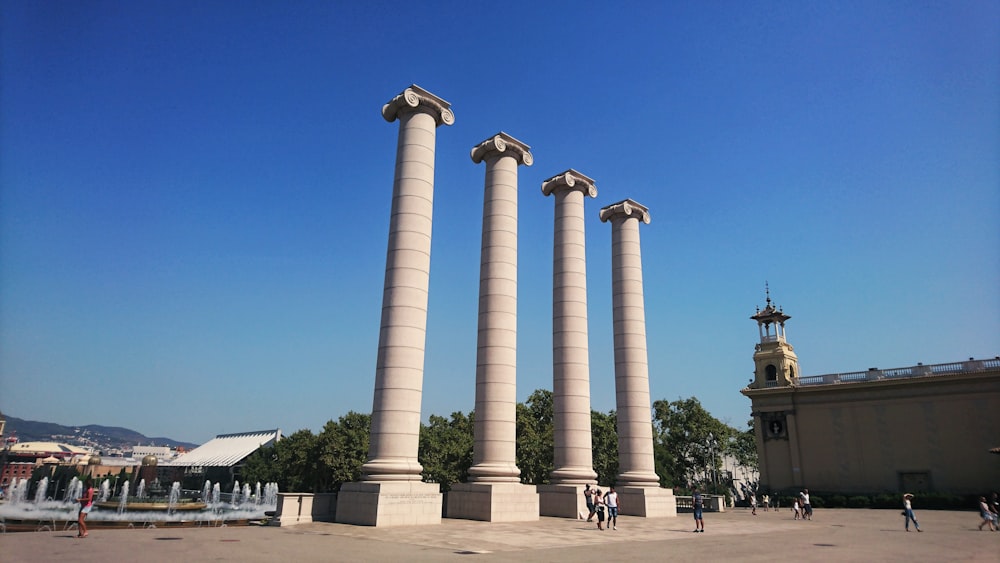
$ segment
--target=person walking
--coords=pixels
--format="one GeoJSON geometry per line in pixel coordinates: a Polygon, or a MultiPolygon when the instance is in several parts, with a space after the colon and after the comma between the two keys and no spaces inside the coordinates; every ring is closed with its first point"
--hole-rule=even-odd
{"type": "Polygon", "coordinates": [[[606,494],[604,498],[608,513],[608,528],[615,530],[617,530],[617,518],[619,511],[619,501],[618,494],[613,486],[611,486],[606,494]]]}
{"type": "Polygon", "coordinates": [[[751,493],[750,497],[750,501],[749,501],[751,509],[751,514],[753,515],[757,515],[756,511],[757,505],[757,501],[755,493],[751,493]]]}
{"type": "Polygon", "coordinates": [[[88,530],[86,524],[87,515],[91,512],[93,506],[94,490],[91,476],[87,476],[84,480],[83,495],[75,500],[80,504],[80,510],[78,516],[78,538],[84,538],[88,537],[88,530]]]}
{"type": "Polygon", "coordinates": [[[770,502],[770,497],[768,494],[764,494],[763,496],[762,494],[762,506],[765,512],[769,512],[770,502]]]}
{"type": "Polygon", "coordinates": [[[799,498],[793,498],[792,510],[794,513],[794,520],[799,520],[801,513],[800,502],[799,498]]]}
{"type": "Polygon", "coordinates": [[[803,518],[811,521],[811,518],[813,513],[808,489],[804,489],[804,491],[800,493],[801,506],[802,514],[803,518]]]}
{"type": "Polygon", "coordinates": [[[585,502],[589,512],[587,518],[587,522],[592,522],[595,514],[595,505],[593,499],[593,494],[595,490],[591,489],[589,482],[585,487],[583,494],[585,498],[585,502]]]}
{"type": "Polygon", "coordinates": [[[913,499],[913,495],[909,493],[903,494],[903,514],[905,517],[905,521],[904,525],[906,532],[909,532],[909,524],[912,519],[914,526],[918,532],[922,532],[917,521],[916,520],[912,508],[911,500],[913,499]]]}
{"type": "Polygon", "coordinates": [[[988,524],[991,531],[997,531],[995,524],[994,518],[984,495],[979,498],[979,503],[980,513],[982,521],[977,528],[981,531],[984,525],[988,524]]]}
{"type": "Polygon", "coordinates": [[[606,507],[604,499],[602,496],[602,491],[598,488],[592,496],[597,516],[597,528],[603,531],[604,529],[605,509],[606,507]]]}
{"type": "Polygon", "coordinates": [[[697,525],[693,531],[695,533],[704,533],[703,509],[704,503],[703,497],[697,488],[694,488],[692,492],[692,503],[695,523],[697,525]]]}

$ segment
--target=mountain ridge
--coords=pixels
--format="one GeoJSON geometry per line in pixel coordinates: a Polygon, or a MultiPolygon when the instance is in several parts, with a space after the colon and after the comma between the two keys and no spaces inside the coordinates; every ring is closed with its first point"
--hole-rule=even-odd
{"type": "Polygon", "coordinates": [[[105,454],[113,450],[129,450],[136,445],[147,445],[168,446],[172,448],[181,447],[192,449],[198,445],[165,437],[148,437],[137,431],[127,428],[94,424],[69,426],[56,423],[23,419],[5,414],[6,422],[5,434],[9,436],[15,433],[20,442],[36,441],[45,441],[60,442],[94,448],[105,454]]]}

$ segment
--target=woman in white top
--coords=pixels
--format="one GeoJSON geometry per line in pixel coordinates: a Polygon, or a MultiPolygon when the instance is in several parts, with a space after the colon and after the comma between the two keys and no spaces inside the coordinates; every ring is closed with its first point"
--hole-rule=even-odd
{"type": "Polygon", "coordinates": [[[979,499],[979,503],[982,520],[979,526],[979,530],[981,531],[984,525],[989,524],[990,531],[994,531],[997,529],[994,524],[994,520],[992,512],[990,510],[985,498],[981,496],[979,499]]]}
{"type": "Polygon", "coordinates": [[[599,530],[604,530],[605,511],[606,505],[601,489],[597,489],[593,496],[593,500],[597,514],[597,526],[599,530]]]}
{"type": "Polygon", "coordinates": [[[909,533],[909,524],[911,520],[918,532],[922,532],[912,510],[911,500],[914,496],[907,492],[903,497],[903,501],[904,507],[903,514],[905,517],[905,530],[909,533]]]}

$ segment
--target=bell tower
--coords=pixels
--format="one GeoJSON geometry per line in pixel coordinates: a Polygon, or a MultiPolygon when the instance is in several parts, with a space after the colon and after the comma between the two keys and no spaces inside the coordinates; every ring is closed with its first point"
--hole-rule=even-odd
{"type": "Polygon", "coordinates": [[[797,357],[792,346],[786,341],[785,322],[792,317],[785,314],[781,308],[776,308],[770,299],[769,288],[766,283],[766,305],[764,309],[757,308],[757,313],[749,318],[757,322],[761,341],[756,345],[753,357],[755,365],[755,378],[749,386],[750,389],[756,389],[793,386],[797,384],[800,372],[797,357]]]}

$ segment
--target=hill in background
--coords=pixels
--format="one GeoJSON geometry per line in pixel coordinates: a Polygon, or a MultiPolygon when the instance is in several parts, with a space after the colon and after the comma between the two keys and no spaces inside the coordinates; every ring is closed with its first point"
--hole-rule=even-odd
{"type": "Polygon", "coordinates": [[[59,442],[93,448],[105,455],[129,451],[136,445],[149,445],[191,448],[197,447],[197,444],[178,441],[165,437],[148,437],[136,431],[125,428],[96,425],[66,426],[54,423],[20,419],[9,415],[5,415],[6,421],[5,435],[9,436],[15,434],[20,442],[37,441],[46,441],[59,442]]]}

